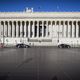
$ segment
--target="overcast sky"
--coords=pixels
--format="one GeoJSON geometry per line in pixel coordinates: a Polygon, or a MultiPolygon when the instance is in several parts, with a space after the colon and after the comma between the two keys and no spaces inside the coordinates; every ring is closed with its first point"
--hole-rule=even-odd
{"type": "Polygon", "coordinates": [[[0,11],[22,11],[27,7],[31,8],[32,6],[34,9],[34,11],[80,11],[80,0],[0,0],[0,11]]]}

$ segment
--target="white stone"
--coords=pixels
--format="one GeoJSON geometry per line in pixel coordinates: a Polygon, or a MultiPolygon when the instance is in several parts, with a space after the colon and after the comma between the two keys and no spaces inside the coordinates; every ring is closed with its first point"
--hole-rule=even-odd
{"type": "Polygon", "coordinates": [[[2,40],[1,42],[3,42],[3,39],[5,37],[5,44],[12,44],[14,45],[20,43],[20,40],[22,40],[22,42],[26,42],[24,43],[29,44],[36,46],[44,46],[44,45],[48,46],[52,46],[56,45],[60,43],[60,44],[62,43],[66,43],[71,45],[75,45],[79,46],[80,44],[79,29],[78,21],[80,21],[80,12],[33,12],[33,9],[27,9],[27,11],[21,12],[0,12],[0,23],[1,23],[2,20],[4,23],[4,30],[3,29],[3,25],[0,24],[0,35],[0,40],[2,40]],[[42,26],[42,35],[40,38],[39,35],[39,21],[42,21],[42,25],[41,23],[40,26],[42,26]],[[76,21],[76,29],[75,31],[75,27],[72,23],[72,37],[70,36],[71,30],[71,25],[69,23],[70,20],[73,24],[73,21],[76,21]],[[17,23],[16,28],[16,37],[15,34],[15,28],[14,21],[16,22],[20,21],[20,38],[19,35],[19,26],[17,23]],[[35,21],[37,21],[37,35],[35,38],[34,34],[35,36],[35,21]],[[45,31],[46,36],[44,36],[44,21],[46,21],[45,27],[46,25],[46,31],[45,31]],[[12,37],[10,37],[11,35],[11,24],[10,26],[9,21],[12,21],[12,37]],[[52,25],[53,20],[56,23],[57,23],[58,20],[59,24],[53,24],[52,25]],[[23,20],[25,23],[25,24],[23,27],[22,22],[23,20]],[[27,27],[26,23],[28,20],[29,24],[27,27]],[[76,37],[74,37],[74,34],[76,30],[76,37]],[[8,23],[8,25],[5,25],[6,20],[8,23]],[[66,26],[65,23],[67,20],[68,24],[66,26]],[[28,36],[26,36],[27,34],[27,28],[28,30],[28,36]],[[30,24],[32,20],[33,24],[33,25],[30,24]],[[62,26],[61,21],[63,21],[63,25],[62,26]],[[48,24],[49,22],[49,20],[51,24],[50,25],[48,24]],[[6,38],[8,41],[10,42],[6,42],[6,38]],[[4,32],[4,37],[3,36],[3,30],[4,32]],[[7,34],[7,30],[8,32],[8,37],[7,34]],[[32,33],[32,38],[31,35],[31,31],[32,33]],[[24,33],[24,36],[21,35],[24,33]],[[23,29],[24,26],[24,31],[23,29]],[[8,26],[8,30],[7,28],[8,26]]]}

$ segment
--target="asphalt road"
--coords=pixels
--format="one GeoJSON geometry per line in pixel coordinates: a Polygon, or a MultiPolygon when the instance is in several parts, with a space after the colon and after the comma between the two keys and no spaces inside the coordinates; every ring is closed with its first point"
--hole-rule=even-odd
{"type": "Polygon", "coordinates": [[[54,47],[33,47],[29,48],[8,48],[0,49],[0,80],[80,80],[80,48],[75,48],[65,49],[61,49],[54,47]]]}

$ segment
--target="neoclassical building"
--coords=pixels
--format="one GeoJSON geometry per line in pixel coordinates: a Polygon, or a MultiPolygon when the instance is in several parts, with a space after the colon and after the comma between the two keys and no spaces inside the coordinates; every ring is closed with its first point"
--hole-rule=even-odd
{"type": "Polygon", "coordinates": [[[6,45],[15,45],[19,43],[23,43],[32,45],[37,46],[53,46],[57,45],[61,43],[65,43],[69,44],[73,46],[79,46],[80,44],[80,12],[33,12],[33,9],[28,9],[28,7],[25,11],[21,12],[0,12],[0,43],[4,43],[6,45]]]}

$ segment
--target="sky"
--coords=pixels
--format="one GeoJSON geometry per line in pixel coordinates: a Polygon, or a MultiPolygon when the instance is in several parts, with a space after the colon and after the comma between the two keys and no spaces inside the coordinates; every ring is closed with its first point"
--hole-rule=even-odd
{"type": "Polygon", "coordinates": [[[76,13],[76,11],[80,12],[80,0],[0,0],[0,12],[9,12],[20,11],[24,11],[26,7],[30,7],[29,8],[33,7],[35,12],[37,11],[42,12],[40,11],[44,11],[47,12],[45,11],[54,12],[66,12],[75,11],[76,13]]]}

